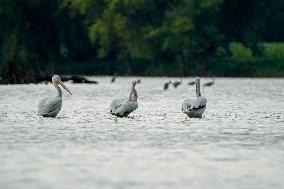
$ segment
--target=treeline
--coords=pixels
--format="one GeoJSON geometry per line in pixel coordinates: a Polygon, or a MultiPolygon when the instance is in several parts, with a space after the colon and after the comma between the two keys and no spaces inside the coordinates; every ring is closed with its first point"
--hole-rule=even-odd
{"type": "Polygon", "coordinates": [[[27,0],[0,0],[0,69],[3,81],[13,83],[29,81],[37,75],[42,75],[51,73],[78,74],[160,75],[183,76],[196,74],[203,75],[232,76],[284,76],[283,60],[284,48],[281,43],[263,43],[267,42],[284,42],[284,0],[264,0],[260,1],[250,0],[27,0]]]}

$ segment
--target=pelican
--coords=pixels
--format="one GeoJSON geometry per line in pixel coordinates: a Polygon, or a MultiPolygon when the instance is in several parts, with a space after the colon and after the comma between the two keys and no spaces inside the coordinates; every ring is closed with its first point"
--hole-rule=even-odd
{"type": "Polygon", "coordinates": [[[130,95],[129,97],[116,99],[111,102],[110,107],[110,112],[112,115],[116,115],[118,117],[125,117],[129,115],[132,112],[138,108],[137,98],[138,98],[137,92],[135,88],[136,82],[137,81],[132,81],[132,85],[130,95]]]}
{"type": "Polygon", "coordinates": [[[183,104],[182,105],[182,109],[183,113],[187,114],[189,118],[201,118],[206,108],[207,99],[205,97],[201,97],[200,88],[200,78],[196,78],[195,82],[196,84],[196,93],[197,97],[192,99],[188,99],[184,100],[183,104]]]}
{"type": "Polygon", "coordinates": [[[62,92],[60,87],[58,86],[60,85],[67,91],[72,95],[72,94],[68,88],[63,83],[58,75],[54,75],[52,78],[52,83],[53,81],[54,86],[57,90],[58,94],[55,96],[48,97],[41,100],[38,105],[38,114],[44,117],[56,117],[60,110],[61,110],[62,104],[62,92]]]}
{"type": "Polygon", "coordinates": [[[214,85],[215,81],[214,77],[213,79],[212,77],[212,81],[207,83],[203,84],[203,86],[210,86],[214,85]]]}
{"type": "Polygon", "coordinates": [[[167,82],[164,84],[164,90],[167,90],[169,86],[170,83],[171,85],[171,81],[167,82]]]}

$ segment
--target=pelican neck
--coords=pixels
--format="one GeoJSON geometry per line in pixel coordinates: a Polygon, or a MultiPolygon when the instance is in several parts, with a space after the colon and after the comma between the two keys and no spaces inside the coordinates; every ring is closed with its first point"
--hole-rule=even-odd
{"type": "Polygon", "coordinates": [[[132,85],[131,91],[130,94],[130,98],[131,100],[136,102],[138,97],[137,92],[135,88],[135,85],[132,85]]]}
{"type": "Polygon", "coordinates": [[[200,97],[201,96],[200,87],[200,80],[198,79],[196,79],[196,93],[197,97],[200,97]]]}
{"type": "Polygon", "coordinates": [[[60,87],[57,85],[59,84],[53,83],[54,87],[56,88],[58,92],[58,96],[61,97],[62,97],[62,91],[60,87]]]}

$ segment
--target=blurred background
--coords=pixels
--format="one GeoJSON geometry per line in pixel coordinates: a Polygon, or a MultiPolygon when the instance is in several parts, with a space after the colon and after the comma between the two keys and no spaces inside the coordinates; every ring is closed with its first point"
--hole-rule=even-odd
{"type": "Polygon", "coordinates": [[[284,77],[284,0],[264,0],[260,1],[250,0],[27,0],[0,0],[0,83],[30,83],[37,82],[38,78],[55,73],[61,74],[92,75],[129,75],[152,76],[196,76],[257,77],[284,77]]]}

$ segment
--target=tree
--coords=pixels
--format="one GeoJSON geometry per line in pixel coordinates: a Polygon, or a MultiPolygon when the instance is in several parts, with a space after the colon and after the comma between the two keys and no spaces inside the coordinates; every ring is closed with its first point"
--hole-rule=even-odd
{"type": "Polygon", "coordinates": [[[77,16],[72,16],[66,8],[60,6],[57,0],[36,0],[32,1],[12,0],[0,0],[0,37],[1,51],[0,58],[2,66],[2,78],[9,83],[19,83],[33,81],[37,75],[39,70],[45,70],[47,64],[53,63],[58,65],[69,60],[75,61],[74,60],[82,59],[84,53],[89,51],[85,49],[91,49],[86,27],[82,27],[84,18],[77,16]]]}
{"type": "Polygon", "coordinates": [[[161,27],[153,31],[151,35],[154,37],[157,37],[161,39],[161,45],[164,50],[169,50],[174,57],[176,61],[179,65],[181,75],[187,75],[187,64],[191,58],[192,59],[196,60],[199,72],[203,72],[204,62],[209,55],[213,55],[218,44],[218,43],[222,38],[222,36],[218,30],[218,14],[219,8],[222,2],[221,0],[184,0],[178,5],[169,10],[166,15],[165,19],[161,27]],[[159,36],[163,36],[162,38],[159,36]]]}

